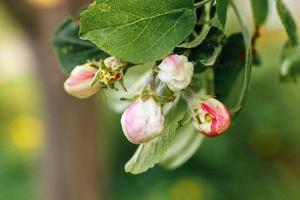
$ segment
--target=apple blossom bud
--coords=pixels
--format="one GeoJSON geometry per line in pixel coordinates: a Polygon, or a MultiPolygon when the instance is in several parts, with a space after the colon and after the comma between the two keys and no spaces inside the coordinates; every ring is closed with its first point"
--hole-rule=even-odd
{"type": "Polygon", "coordinates": [[[96,85],[92,86],[92,81],[98,69],[91,66],[87,64],[84,65],[76,66],[71,73],[69,78],[65,81],[64,86],[65,91],[69,94],[75,97],[82,99],[87,98],[91,96],[97,92],[99,88],[99,84],[94,84],[96,85]]]}
{"type": "Polygon", "coordinates": [[[205,135],[209,137],[214,137],[218,136],[222,134],[229,128],[230,122],[230,115],[227,109],[224,104],[217,100],[213,98],[208,98],[207,100],[201,101],[197,108],[195,109],[196,115],[193,122],[195,128],[200,132],[205,135]]]}
{"type": "Polygon", "coordinates": [[[128,140],[134,144],[138,144],[145,143],[151,140],[160,135],[163,129],[164,125],[164,117],[161,106],[152,98],[154,97],[150,97],[146,100],[141,99],[143,98],[138,98],[134,103],[125,110],[122,116],[121,121],[123,131],[128,140]]]}
{"type": "Polygon", "coordinates": [[[187,57],[186,57],[182,55],[170,55],[166,57],[158,67],[160,70],[158,74],[159,79],[167,84],[167,85],[172,91],[177,92],[186,88],[190,83],[193,75],[194,67],[192,63],[188,61],[187,57]]]}
{"type": "Polygon", "coordinates": [[[125,64],[123,63],[117,58],[113,56],[112,57],[108,57],[105,59],[104,60],[105,65],[110,68],[115,69],[116,69],[121,66],[125,64]]]}

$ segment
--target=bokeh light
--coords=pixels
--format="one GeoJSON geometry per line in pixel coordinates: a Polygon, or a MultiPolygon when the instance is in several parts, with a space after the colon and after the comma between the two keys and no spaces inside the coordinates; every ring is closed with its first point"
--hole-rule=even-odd
{"type": "Polygon", "coordinates": [[[12,119],[8,125],[9,135],[11,145],[17,149],[21,151],[35,151],[41,149],[44,139],[44,129],[43,122],[40,120],[36,118],[29,116],[19,116],[13,119],[12,119]]]}

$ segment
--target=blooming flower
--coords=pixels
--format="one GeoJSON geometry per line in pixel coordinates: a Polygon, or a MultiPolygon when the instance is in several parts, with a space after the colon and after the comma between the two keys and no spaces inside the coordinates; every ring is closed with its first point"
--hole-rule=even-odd
{"type": "Polygon", "coordinates": [[[96,83],[93,87],[92,85],[92,81],[98,69],[91,66],[87,64],[84,65],[76,66],[71,73],[69,78],[65,81],[64,86],[65,91],[69,94],[75,97],[83,99],[91,96],[96,93],[99,89],[99,85],[97,84],[96,83]]]}
{"type": "Polygon", "coordinates": [[[229,127],[230,123],[230,115],[227,109],[224,104],[217,100],[213,98],[209,98],[209,99],[200,102],[197,109],[195,109],[196,115],[193,122],[195,128],[200,132],[205,135],[209,137],[215,137],[220,135],[226,131],[229,127]]]}
{"type": "Polygon", "coordinates": [[[164,123],[164,117],[161,106],[152,98],[154,97],[150,97],[146,100],[141,99],[143,98],[138,98],[133,104],[126,109],[122,116],[121,121],[123,131],[128,140],[134,144],[138,144],[145,143],[151,140],[160,135],[163,129],[164,123]]]}
{"type": "Polygon", "coordinates": [[[177,92],[186,88],[190,83],[193,75],[194,67],[192,63],[188,61],[187,57],[186,57],[182,55],[170,55],[166,57],[158,67],[160,70],[158,74],[159,79],[167,84],[167,85],[172,91],[177,92]]]}

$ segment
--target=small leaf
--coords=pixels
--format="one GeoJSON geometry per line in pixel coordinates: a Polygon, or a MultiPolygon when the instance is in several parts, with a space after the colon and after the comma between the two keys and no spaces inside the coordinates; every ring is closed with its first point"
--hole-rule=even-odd
{"type": "Polygon", "coordinates": [[[179,167],[185,163],[187,161],[194,155],[201,145],[203,141],[204,137],[204,136],[197,132],[196,131],[193,126],[192,123],[190,123],[183,127],[182,127],[177,131],[176,136],[172,144],[169,149],[165,153],[163,158],[160,163],[162,166],[168,169],[174,169],[179,167]]]}
{"type": "Polygon", "coordinates": [[[187,105],[185,101],[181,98],[176,102],[174,103],[168,113],[166,114],[165,119],[164,129],[160,136],[149,142],[145,144],[140,145],[135,153],[131,159],[127,163],[125,166],[125,171],[133,174],[137,174],[142,173],[153,167],[155,164],[159,163],[165,153],[170,146],[174,139],[176,130],[179,124],[179,121],[183,119],[187,110],[187,105]]]}
{"type": "Polygon", "coordinates": [[[56,52],[60,62],[62,71],[66,74],[70,74],[70,73],[77,65],[81,65],[87,62],[87,60],[91,60],[95,59],[104,58],[108,55],[98,49],[95,45],[90,42],[81,40],[79,37],[79,25],[75,23],[72,19],[69,19],[64,22],[55,35],[53,39],[53,44],[56,50],[56,52]]]}
{"type": "Polygon", "coordinates": [[[216,9],[218,18],[224,29],[226,23],[227,15],[228,4],[228,0],[216,0],[216,9]]]}
{"type": "Polygon", "coordinates": [[[296,81],[298,76],[300,75],[300,47],[295,47],[297,48],[290,49],[286,55],[281,65],[280,70],[280,77],[281,81],[296,81]]]}
{"type": "Polygon", "coordinates": [[[289,41],[291,46],[295,46],[298,44],[297,29],[296,24],[291,14],[284,3],[283,4],[282,0],[278,0],[276,1],[277,11],[278,13],[282,23],[284,26],[287,34],[289,38],[289,41]]]}
{"type": "Polygon", "coordinates": [[[210,20],[209,24],[213,27],[217,28],[221,30],[224,30],[224,28],[220,21],[219,20],[218,16],[216,15],[210,20]]]}
{"type": "MultiPolygon", "coordinates": [[[[178,47],[185,48],[193,48],[201,44],[204,40],[209,32],[211,25],[209,23],[205,23],[202,28],[201,31],[197,37],[195,37],[192,41],[188,42],[178,45],[178,47]]],[[[206,22],[210,21],[210,16],[211,6],[210,4],[206,4],[204,8],[203,13],[201,17],[201,20],[202,18],[204,22],[206,22]]]]}
{"type": "Polygon", "coordinates": [[[127,91],[119,90],[121,91],[110,90],[106,91],[107,96],[109,96],[109,101],[107,101],[107,103],[114,111],[118,113],[122,113],[131,103],[131,101],[120,101],[121,98],[128,99],[130,99],[137,95],[141,93],[144,87],[147,82],[152,76],[152,70],[149,70],[153,65],[154,64],[147,64],[143,65],[140,65],[133,68],[128,71],[125,77],[124,83],[126,88],[127,88],[127,91]],[[145,69],[148,69],[146,72],[145,69]]]}
{"type": "Polygon", "coordinates": [[[196,22],[195,7],[194,9],[193,0],[140,0],[113,0],[109,1],[105,0],[98,0],[90,5],[88,9],[81,14],[80,25],[80,33],[82,39],[90,40],[103,50],[123,60],[135,63],[143,63],[156,61],[161,59],[167,55],[192,32],[196,22]]]}
{"type": "Polygon", "coordinates": [[[253,13],[254,19],[256,26],[260,26],[264,24],[268,16],[269,4],[268,0],[251,0],[252,9],[253,13]]]}
{"type": "Polygon", "coordinates": [[[190,42],[185,43],[178,45],[178,47],[183,48],[193,48],[197,46],[203,42],[203,41],[206,37],[209,32],[210,28],[210,26],[211,25],[207,24],[205,25],[204,25],[202,29],[200,34],[193,40],[190,42]]]}
{"type": "Polygon", "coordinates": [[[226,39],[226,37],[222,31],[216,28],[211,28],[211,29],[205,40],[196,48],[194,49],[193,50],[189,58],[191,60],[196,62],[195,67],[196,71],[203,66],[211,66],[215,64],[216,60],[220,54],[226,39]]]}
{"type": "Polygon", "coordinates": [[[229,2],[239,22],[240,26],[242,30],[243,37],[245,48],[245,55],[244,76],[242,85],[242,89],[238,101],[235,106],[231,109],[232,115],[234,118],[240,112],[246,103],[248,98],[250,86],[250,82],[252,69],[252,60],[253,62],[252,53],[252,48],[251,44],[252,40],[249,28],[248,27],[241,15],[240,11],[232,0],[229,1],[229,2]]]}
{"type": "Polygon", "coordinates": [[[245,46],[243,42],[243,35],[240,33],[230,35],[222,51],[218,64],[214,67],[215,79],[214,78],[215,84],[215,91],[219,98],[223,101],[227,98],[231,91],[239,75],[242,71],[244,67],[243,63],[245,62],[245,57],[244,53],[245,46]]]}

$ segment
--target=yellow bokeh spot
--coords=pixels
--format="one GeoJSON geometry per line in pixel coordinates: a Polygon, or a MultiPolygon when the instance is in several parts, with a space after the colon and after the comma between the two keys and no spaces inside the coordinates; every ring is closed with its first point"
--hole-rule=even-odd
{"type": "Polygon", "coordinates": [[[52,8],[57,6],[64,2],[63,0],[27,0],[27,2],[28,2],[33,5],[33,6],[37,8],[42,9],[52,8]]]}
{"type": "Polygon", "coordinates": [[[27,150],[32,151],[37,150],[41,148],[43,144],[44,131],[44,127],[42,121],[36,118],[35,118],[28,116],[19,116],[11,121],[8,126],[9,134],[9,138],[11,143],[16,149],[21,150],[27,150]]]}

